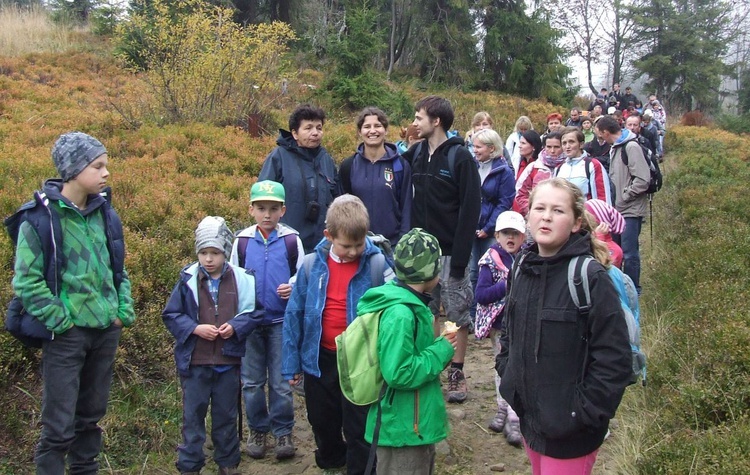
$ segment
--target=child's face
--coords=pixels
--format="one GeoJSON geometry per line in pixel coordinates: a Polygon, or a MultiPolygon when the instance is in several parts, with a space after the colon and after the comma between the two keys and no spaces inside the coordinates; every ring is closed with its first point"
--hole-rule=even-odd
{"type": "Polygon", "coordinates": [[[218,278],[221,274],[226,258],[223,251],[212,247],[208,247],[200,250],[198,253],[199,264],[205,269],[212,278],[218,278]]]}
{"type": "Polygon", "coordinates": [[[587,120],[585,120],[582,124],[583,131],[584,130],[590,130],[592,127],[592,125],[591,121],[587,120]]]}
{"type": "Polygon", "coordinates": [[[78,186],[81,190],[87,194],[98,194],[107,186],[107,180],[110,175],[107,168],[108,162],[108,158],[107,154],[103,154],[92,162],[86,167],[74,178],[69,180],[78,186]]]}
{"type": "Polygon", "coordinates": [[[507,228],[495,233],[498,244],[507,252],[512,255],[518,252],[525,239],[525,233],[520,232],[515,229],[507,228]]]}
{"type": "Polygon", "coordinates": [[[343,262],[352,262],[358,259],[364,251],[366,245],[366,241],[364,236],[360,239],[353,239],[346,235],[332,236],[327,229],[324,232],[325,237],[331,244],[331,252],[335,254],[343,262]]]}
{"type": "Polygon", "coordinates": [[[581,224],[581,218],[575,218],[573,210],[572,198],[569,191],[548,184],[540,185],[534,195],[534,200],[529,211],[528,220],[529,226],[532,236],[539,246],[539,256],[548,257],[555,255],[570,238],[571,233],[579,231],[581,224]]]}
{"type": "Polygon", "coordinates": [[[250,214],[255,220],[258,227],[263,231],[266,236],[277,227],[280,219],[285,213],[286,209],[284,203],[273,201],[256,201],[250,204],[250,214]]]}

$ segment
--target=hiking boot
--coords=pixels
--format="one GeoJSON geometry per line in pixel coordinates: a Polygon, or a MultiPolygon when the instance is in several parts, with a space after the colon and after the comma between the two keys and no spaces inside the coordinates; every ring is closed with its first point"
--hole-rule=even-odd
{"type": "Polygon", "coordinates": [[[261,459],[265,457],[266,451],[267,433],[254,430],[251,429],[251,432],[247,444],[247,451],[251,458],[257,459],[261,459]]]}
{"type": "Polygon", "coordinates": [[[506,438],[507,442],[511,445],[515,447],[522,447],[522,435],[520,429],[520,424],[518,420],[508,420],[505,425],[503,432],[506,438]]]}
{"type": "Polygon", "coordinates": [[[507,410],[501,410],[499,409],[494,417],[489,424],[488,428],[494,432],[498,433],[502,433],[504,428],[506,424],[507,414],[507,410]]]}
{"type": "Polygon", "coordinates": [[[295,449],[292,438],[292,434],[289,434],[278,437],[275,449],[275,457],[280,460],[285,459],[292,458],[295,454],[295,449]]]}
{"type": "Polygon", "coordinates": [[[450,403],[462,403],[466,400],[468,391],[465,377],[462,370],[455,368],[449,368],[448,380],[447,401],[450,403]]]}
{"type": "Polygon", "coordinates": [[[233,467],[219,467],[218,474],[219,475],[241,475],[241,472],[239,471],[237,466],[233,467]]]}

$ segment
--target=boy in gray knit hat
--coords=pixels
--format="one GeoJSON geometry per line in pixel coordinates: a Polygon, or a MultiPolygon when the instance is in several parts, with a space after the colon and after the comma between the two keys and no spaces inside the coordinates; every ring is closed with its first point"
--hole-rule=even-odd
{"type": "Polygon", "coordinates": [[[232,246],[233,235],[222,217],[208,216],[202,220],[195,231],[195,247],[199,261],[184,267],[162,315],[165,324],[176,340],[174,354],[183,393],[183,442],[178,447],[177,469],[183,474],[198,474],[205,464],[203,448],[206,439],[205,420],[209,404],[211,408],[211,435],[214,447],[213,459],[218,465],[220,475],[238,474],[237,467],[240,462],[240,446],[237,427],[238,400],[241,358],[245,352],[245,338],[263,321],[263,313],[256,301],[255,279],[253,273],[227,262],[232,246]]]}
{"type": "Polygon", "coordinates": [[[110,203],[108,160],[107,151],[100,141],[84,133],[73,132],[60,135],[52,150],[52,158],[61,179],[48,179],[34,197],[4,222],[17,248],[13,284],[17,303],[25,309],[26,313],[9,311],[6,324],[17,329],[16,335],[29,345],[42,347],[42,366],[43,388],[41,415],[42,429],[35,455],[36,473],[64,473],[68,464],[70,470],[79,473],[96,473],[102,440],[98,422],[106,413],[115,356],[122,328],[131,326],[135,319],[130,281],[124,267],[125,249],[121,221],[110,203]]]}
{"type": "Polygon", "coordinates": [[[457,331],[435,337],[433,329],[434,317],[428,306],[431,299],[430,293],[438,284],[441,268],[441,248],[436,237],[416,227],[401,238],[394,251],[397,281],[367,291],[357,306],[358,315],[382,310],[377,343],[381,369],[387,388],[379,402],[370,407],[366,428],[365,439],[372,444],[378,424],[378,412],[381,419],[378,429],[377,452],[377,473],[413,473],[426,474],[434,472],[435,444],[447,437],[449,430],[446,408],[439,379],[441,371],[451,362],[457,343],[457,331]]]}

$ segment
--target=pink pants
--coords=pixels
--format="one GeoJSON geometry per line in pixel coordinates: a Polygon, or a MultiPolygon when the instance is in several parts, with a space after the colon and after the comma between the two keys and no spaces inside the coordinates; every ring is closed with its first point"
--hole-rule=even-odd
{"type": "Polygon", "coordinates": [[[559,459],[546,456],[539,453],[529,448],[524,441],[524,447],[531,463],[532,469],[532,475],[590,475],[596,460],[598,449],[584,456],[571,459],[559,459]]]}

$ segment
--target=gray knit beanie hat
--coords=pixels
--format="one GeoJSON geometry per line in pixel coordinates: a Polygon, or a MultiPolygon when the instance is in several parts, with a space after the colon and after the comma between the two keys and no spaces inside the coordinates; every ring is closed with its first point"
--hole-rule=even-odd
{"type": "Polygon", "coordinates": [[[404,283],[420,283],[430,281],[440,273],[441,267],[441,249],[437,238],[420,228],[414,228],[402,237],[396,245],[394,250],[395,272],[398,279],[404,283]]]}
{"type": "Polygon", "coordinates": [[[52,157],[56,168],[63,181],[66,182],[74,178],[92,162],[102,155],[107,153],[106,149],[100,141],[90,135],[80,132],[71,132],[61,135],[56,141],[52,150],[52,157]]]}
{"type": "Polygon", "coordinates": [[[223,251],[226,258],[230,257],[234,235],[227,226],[224,218],[213,216],[206,216],[199,224],[195,231],[195,248],[196,254],[206,248],[212,247],[223,251]]]}

